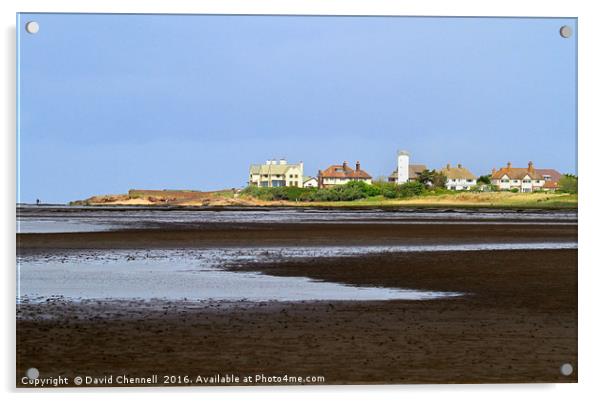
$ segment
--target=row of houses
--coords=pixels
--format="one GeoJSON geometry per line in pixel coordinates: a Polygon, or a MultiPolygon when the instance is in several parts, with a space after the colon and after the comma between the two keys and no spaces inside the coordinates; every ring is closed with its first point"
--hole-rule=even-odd
{"type": "MultiPolygon", "coordinates": [[[[372,184],[372,176],[361,168],[361,164],[358,160],[353,168],[346,161],[341,164],[332,165],[323,170],[319,170],[316,177],[304,175],[303,162],[295,163],[289,163],[284,159],[267,161],[263,164],[254,164],[250,166],[248,185],[263,187],[281,187],[281,186],[326,188],[338,185],[343,185],[351,181],[361,181],[372,184]]],[[[515,167],[509,162],[506,166],[499,169],[492,169],[490,182],[500,190],[518,190],[519,192],[550,191],[557,189],[561,174],[553,169],[536,169],[531,161],[526,168],[515,167]]],[[[469,190],[477,186],[477,176],[461,164],[454,166],[449,164],[437,170],[446,177],[445,187],[450,190],[469,190]]],[[[410,164],[410,154],[406,151],[399,151],[397,155],[397,167],[388,177],[389,182],[401,184],[418,180],[421,173],[430,168],[425,164],[410,164]]]]}

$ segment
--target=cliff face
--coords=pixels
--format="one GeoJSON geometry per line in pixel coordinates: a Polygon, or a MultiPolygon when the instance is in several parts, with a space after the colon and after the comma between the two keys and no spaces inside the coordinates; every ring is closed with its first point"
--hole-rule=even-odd
{"type": "Polygon", "coordinates": [[[237,190],[229,190],[205,192],[185,190],[147,190],[133,189],[128,191],[128,194],[105,195],[93,196],[87,199],[70,202],[70,205],[77,206],[112,205],[138,205],[142,206],[146,205],[183,206],[238,206],[257,205],[264,202],[246,198],[240,198],[237,190]]]}
{"type": "MultiPolygon", "coordinates": [[[[148,190],[132,189],[126,194],[93,196],[84,200],[72,202],[73,205],[168,205],[178,205],[190,203],[201,204],[211,201],[224,196],[226,191],[221,196],[219,192],[207,192],[180,190],[148,190]]],[[[233,191],[229,191],[231,196],[234,196],[233,191]]]]}

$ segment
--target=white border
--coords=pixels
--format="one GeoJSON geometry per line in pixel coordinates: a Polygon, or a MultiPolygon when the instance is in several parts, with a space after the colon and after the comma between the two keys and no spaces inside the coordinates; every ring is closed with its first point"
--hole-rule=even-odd
{"type": "MultiPolygon", "coordinates": [[[[581,184],[580,200],[579,247],[579,384],[535,385],[389,386],[340,386],[289,388],[229,388],[157,389],[144,391],[144,398],[161,400],[172,393],[179,398],[200,399],[204,398],[219,399],[230,396],[248,399],[302,399],[319,396],[363,399],[383,396],[387,398],[412,397],[465,401],[475,399],[505,400],[519,396],[542,397],[564,400],[589,396],[596,393],[601,355],[597,339],[602,338],[598,297],[602,267],[596,256],[600,218],[594,206],[601,203],[600,157],[602,128],[600,121],[602,103],[600,75],[601,70],[602,14],[595,8],[596,2],[583,0],[543,1],[508,0],[504,1],[452,0],[415,1],[387,0],[229,0],[218,1],[100,0],[77,1],[72,0],[30,1],[3,0],[0,4],[2,12],[2,48],[1,59],[3,95],[0,99],[3,125],[1,178],[3,228],[1,241],[3,261],[3,318],[2,342],[5,349],[0,372],[2,388],[10,398],[38,398],[40,392],[14,391],[14,368],[15,212],[15,12],[101,12],[124,13],[178,13],[372,15],[503,16],[579,17],[579,172],[581,184]]],[[[87,391],[85,397],[104,400],[105,396],[130,398],[139,391],[131,389],[113,389],[103,393],[87,391]]],[[[61,400],[82,398],[81,390],[43,392],[44,397],[61,400]]]]}

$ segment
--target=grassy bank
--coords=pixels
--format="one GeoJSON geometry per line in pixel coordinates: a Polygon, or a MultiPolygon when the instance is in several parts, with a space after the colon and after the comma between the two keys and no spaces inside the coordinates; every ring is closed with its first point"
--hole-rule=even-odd
{"type": "Polygon", "coordinates": [[[146,191],[137,190],[128,194],[116,195],[95,196],[82,201],[71,202],[72,205],[93,206],[97,205],[164,206],[217,206],[264,207],[337,207],[345,208],[362,207],[377,207],[382,208],[393,207],[439,207],[468,208],[472,207],[487,208],[509,208],[576,209],[578,205],[578,198],[577,194],[539,192],[535,193],[489,192],[455,192],[451,191],[437,192],[426,192],[420,195],[410,196],[402,198],[387,198],[383,195],[371,196],[354,200],[337,201],[277,200],[260,199],[252,195],[231,190],[207,192],[177,191],[167,191],[163,194],[159,191],[146,191]]]}
{"type": "Polygon", "coordinates": [[[303,205],[313,206],[346,207],[393,207],[397,206],[410,207],[483,207],[506,208],[577,208],[578,204],[577,194],[549,193],[513,193],[507,192],[473,193],[468,192],[439,195],[423,195],[405,199],[386,199],[381,196],[352,201],[330,202],[304,202],[303,205]]]}

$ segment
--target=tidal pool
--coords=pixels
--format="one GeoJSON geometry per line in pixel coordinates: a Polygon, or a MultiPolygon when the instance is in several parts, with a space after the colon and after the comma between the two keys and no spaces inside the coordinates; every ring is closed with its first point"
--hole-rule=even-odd
{"type": "Polygon", "coordinates": [[[210,265],[203,266],[193,263],[186,263],[164,260],[144,260],[140,259],[127,262],[114,261],[97,263],[50,262],[42,264],[38,263],[24,262],[19,265],[20,275],[18,285],[18,301],[25,299],[34,302],[57,296],[75,300],[92,299],[125,299],[212,300],[282,301],[323,300],[389,300],[393,299],[420,300],[457,296],[461,294],[448,292],[435,292],[375,287],[359,287],[334,283],[317,281],[302,277],[278,277],[250,272],[232,272],[210,265]]]}
{"type": "Polygon", "coordinates": [[[75,299],[135,299],[162,298],[166,299],[231,300],[264,301],[270,300],[287,301],[316,300],[389,300],[393,299],[422,300],[463,295],[458,293],[375,287],[365,287],[318,281],[303,277],[278,277],[252,272],[233,272],[223,268],[230,264],[247,264],[284,261],[296,258],[314,257],[341,257],[360,256],[364,254],[394,252],[418,252],[545,249],[576,249],[577,243],[553,243],[418,245],[395,246],[275,248],[265,247],[243,248],[131,250],[95,250],[59,253],[44,255],[20,256],[17,261],[17,301],[24,299],[32,300],[58,296],[75,299]]]}

